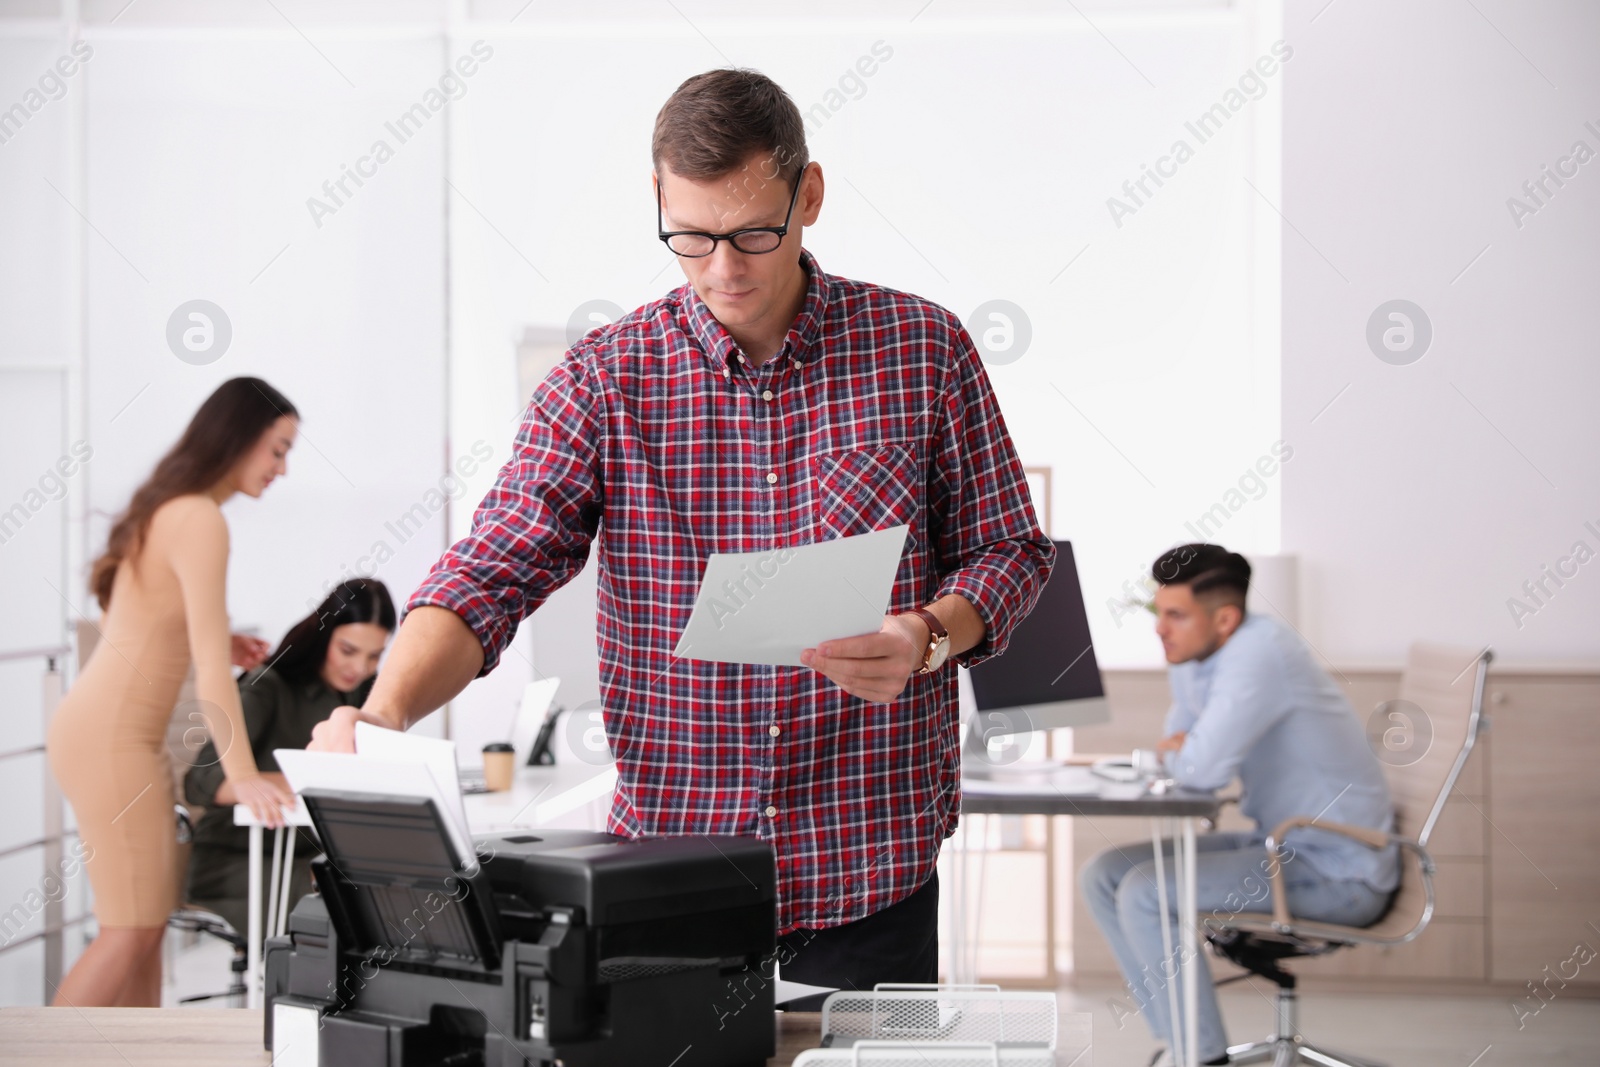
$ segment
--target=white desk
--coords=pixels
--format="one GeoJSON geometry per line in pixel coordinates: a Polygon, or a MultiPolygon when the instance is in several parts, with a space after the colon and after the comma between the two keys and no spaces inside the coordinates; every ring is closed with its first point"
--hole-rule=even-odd
{"type": "MultiPolygon", "coordinates": [[[[1064,767],[1063,778],[1031,780],[1017,776],[1010,780],[990,781],[962,777],[962,814],[1024,814],[1149,817],[1157,871],[1162,870],[1162,838],[1172,838],[1180,938],[1178,952],[1179,982],[1167,986],[1168,1006],[1175,1029],[1172,1040],[1174,1061],[1187,1067],[1197,1065],[1197,967],[1207,966],[1198,948],[1195,819],[1215,817],[1221,804],[1214,795],[1176,790],[1157,796],[1148,792],[1147,783],[1121,784],[1092,777],[1087,767],[1064,767]],[[1181,994],[1184,1009],[1180,1014],[1178,1000],[1181,994]],[[1094,793],[1078,791],[1093,785],[1094,793]],[[1181,1014],[1184,1027],[1176,1029],[1181,1014]]],[[[970,820],[963,819],[956,861],[957,876],[953,904],[955,938],[953,980],[959,984],[977,981],[975,954],[966,942],[966,842],[970,820]]],[[[1168,912],[1164,877],[1158,877],[1159,908],[1168,912]]],[[[1163,946],[1169,958],[1174,954],[1171,946],[1163,946]]]]}
{"type": "MultiPolygon", "coordinates": [[[[614,765],[573,764],[520,768],[509,791],[466,795],[463,799],[470,832],[477,835],[532,827],[603,830],[616,778],[614,765]]],[[[288,897],[297,834],[284,830],[312,826],[302,801],[287,815],[285,828],[275,829],[270,911],[264,918],[261,885],[261,851],[264,827],[245,805],[234,805],[234,824],[249,827],[249,881],[247,947],[248,1007],[260,1007],[261,944],[264,928],[269,936],[281,935],[287,928],[288,897]]]]}

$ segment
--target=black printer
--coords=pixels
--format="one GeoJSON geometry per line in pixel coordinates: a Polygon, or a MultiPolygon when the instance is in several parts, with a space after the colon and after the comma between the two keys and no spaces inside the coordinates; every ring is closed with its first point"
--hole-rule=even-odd
{"type": "Polygon", "coordinates": [[[477,866],[463,865],[432,799],[309,790],[303,795],[325,853],[312,862],[318,892],[301,899],[289,918],[288,935],[266,942],[265,1043],[276,1067],[412,1067],[422,1064],[498,1067],[760,1067],[774,1052],[772,959],[775,951],[775,859],[769,845],[752,837],[696,836],[629,840],[604,833],[541,831],[477,838],[477,866]]]}

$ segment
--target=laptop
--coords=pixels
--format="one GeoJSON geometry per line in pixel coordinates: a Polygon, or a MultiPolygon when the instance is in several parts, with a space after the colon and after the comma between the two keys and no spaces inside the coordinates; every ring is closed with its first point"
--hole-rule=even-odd
{"type": "MultiPolygon", "coordinates": [[[[533,681],[526,686],[522,700],[511,725],[510,738],[515,752],[514,765],[519,768],[530,763],[533,748],[540,729],[550,711],[561,679],[552,677],[533,681]]],[[[461,786],[463,794],[479,794],[489,792],[481,762],[478,766],[460,767],[461,786]]]]}

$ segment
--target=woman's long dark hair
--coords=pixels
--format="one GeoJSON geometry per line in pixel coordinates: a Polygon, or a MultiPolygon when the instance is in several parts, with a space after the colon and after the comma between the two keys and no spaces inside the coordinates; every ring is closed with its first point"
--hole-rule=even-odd
{"type": "Polygon", "coordinates": [[[105,552],[93,562],[88,586],[104,611],[109,607],[117,566],[125,559],[136,564],[155,510],[168,501],[183,495],[203,492],[215,486],[281,416],[299,417],[296,409],[280,392],[261,379],[243,376],[225,381],[202,403],[183,433],[133,495],[127,508],[112,524],[105,552]]]}
{"type": "Polygon", "coordinates": [[[315,612],[298,622],[288,631],[271,657],[266,661],[276,673],[295,685],[304,685],[320,677],[333,632],[338,626],[355,623],[372,623],[392,633],[396,627],[396,613],[390,594],[383,582],[370,578],[356,578],[344,581],[332,591],[315,612]]]}

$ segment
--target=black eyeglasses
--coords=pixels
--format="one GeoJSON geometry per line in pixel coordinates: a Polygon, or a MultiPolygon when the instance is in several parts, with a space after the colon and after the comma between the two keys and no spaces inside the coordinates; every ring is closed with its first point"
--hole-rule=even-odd
{"type": "Polygon", "coordinates": [[[700,258],[710,255],[715,249],[717,242],[726,240],[739,252],[751,255],[769,253],[776,250],[787,233],[804,172],[804,168],[796,177],[784,223],[780,226],[746,228],[722,234],[715,234],[699,231],[683,231],[661,232],[661,204],[662,196],[658,183],[657,192],[658,238],[676,255],[686,258],[700,258]]]}

